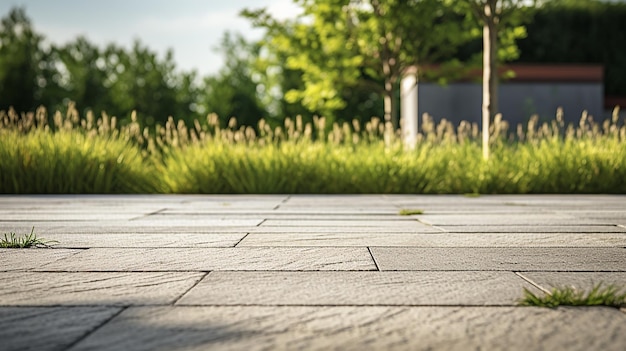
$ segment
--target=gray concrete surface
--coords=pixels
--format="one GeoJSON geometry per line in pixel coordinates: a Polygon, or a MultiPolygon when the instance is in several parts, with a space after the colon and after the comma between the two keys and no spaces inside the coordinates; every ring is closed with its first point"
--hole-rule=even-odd
{"type": "Polygon", "coordinates": [[[517,306],[525,288],[538,294],[556,287],[572,286],[585,291],[597,283],[611,284],[626,292],[626,196],[585,195],[501,196],[482,197],[391,195],[328,196],[314,195],[221,195],[91,196],[0,196],[0,233],[28,234],[33,226],[41,238],[60,242],[52,248],[24,249],[0,249],[0,350],[265,350],[276,349],[433,350],[626,350],[626,310],[601,307],[564,307],[553,309],[517,306]],[[423,209],[423,215],[399,216],[400,209],[423,209]]]}

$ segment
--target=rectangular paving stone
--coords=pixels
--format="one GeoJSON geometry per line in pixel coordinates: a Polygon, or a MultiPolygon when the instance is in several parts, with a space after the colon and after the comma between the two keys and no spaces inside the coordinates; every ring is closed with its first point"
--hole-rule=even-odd
{"type": "Polygon", "coordinates": [[[372,247],[371,252],[380,270],[385,271],[403,270],[414,271],[428,270],[435,271],[455,270],[462,271],[489,270],[532,271],[626,271],[626,249],[622,248],[482,248],[410,248],[372,247]]]}
{"type": "Polygon", "coordinates": [[[426,214],[415,216],[422,222],[431,225],[439,226],[450,225],[505,225],[509,226],[514,225],[572,225],[590,225],[605,224],[594,220],[588,220],[578,219],[572,216],[548,214],[529,214],[519,215],[481,214],[469,215],[465,214],[431,215],[426,214]]]}
{"type": "Polygon", "coordinates": [[[87,307],[0,307],[0,348],[4,351],[14,351],[35,350],[39,351],[56,350],[65,350],[71,345],[121,311],[120,307],[91,306],[87,307]]]}
{"type": "Polygon", "coordinates": [[[300,206],[294,207],[282,206],[273,211],[277,214],[295,215],[299,214],[332,215],[342,215],[349,216],[347,215],[366,216],[370,215],[375,216],[399,216],[400,208],[392,207],[381,208],[377,206],[367,207],[356,207],[344,206],[336,207],[332,205],[323,206],[300,206]]]}
{"type": "MultiPolygon", "coordinates": [[[[519,195],[493,196],[492,198],[501,200],[512,204],[545,208],[588,208],[592,209],[597,208],[619,208],[626,209],[624,202],[625,197],[622,195],[594,195],[590,194],[580,195],[568,195],[519,195]]],[[[491,196],[485,196],[486,199],[491,196]]]]}
{"type": "Polygon", "coordinates": [[[67,249],[40,249],[31,248],[27,249],[0,249],[0,272],[29,270],[41,267],[45,265],[81,252],[81,250],[67,249]]]}
{"type": "Polygon", "coordinates": [[[453,233],[626,233],[626,228],[613,225],[533,225],[438,225],[435,227],[446,232],[453,233]]]}
{"type": "Polygon", "coordinates": [[[178,305],[455,305],[479,306],[488,305],[514,305],[521,296],[524,288],[540,293],[540,291],[511,272],[212,272],[177,302],[178,305]]]}
{"type": "Polygon", "coordinates": [[[496,350],[622,350],[626,342],[626,316],[618,310],[605,308],[561,308],[557,309],[501,307],[352,307],[303,307],[299,306],[269,307],[233,306],[227,307],[179,307],[131,307],[76,345],[72,350],[194,350],[221,349],[246,350],[301,349],[312,350],[464,350],[473,349],[496,350]]]}
{"type": "Polygon", "coordinates": [[[225,218],[204,216],[184,215],[167,216],[159,215],[152,215],[134,219],[132,221],[128,221],[125,225],[132,226],[142,226],[146,225],[153,226],[182,226],[189,227],[193,226],[220,227],[231,227],[254,226],[261,224],[265,219],[260,217],[245,219],[239,219],[235,217],[231,218],[225,218]]]}
{"type": "Polygon", "coordinates": [[[203,234],[143,234],[126,233],[122,234],[47,234],[46,239],[59,241],[56,247],[77,248],[90,248],[125,247],[130,248],[151,247],[155,248],[162,247],[234,247],[247,233],[203,234]]]}
{"type": "Polygon", "coordinates": [[[45,271],[202,271],[225,270],[311,271],[320,270],[338,271],[345,270],[375,270],[376,267],[367,248],[255,248],[152,248],[148,249],[130,248],[96,248],[83,251],[67,260],[61,260],[51,264],[43,266],[40,270],[45,271]]]}
{"type": "Polygon", "coordinates": [[[113,273],[109,272],[97,273],[92,272],[86,273],[81,272],[69,273],[19,272],[21,273],[0,273],[0,305],[7,306],[79,305],[101,305],[168,304],[172,303],[201,279],[206,274],[202,273],[169,272],[157,273],[113,273]]]}
{"type": "Polygon", "coordinates": [[[417,222],[415,226],[381,226],[373,224],[367,227],[353,227],[343,226],[339,227],[335,226],[305,226],[301,227],[287,226],[267,226],[263,225],[249,229],[249,233],[268,234],[296,234],[300,233],[315,234],[322,234],[349,233],[363,234],[367,233],[372,234],[399,234],[440,233],[443,231],[435,227],[428,226],[417,222]]]}
{"type": "Polygon", "coordinates": [[[602,284],[601,287],[607,287],[612,284],[619,293],[626,293],[626,272],[518,272],[519,275],[528,279],[534,283],[539,285],[545,290],[551,291],[554,288],[560,288],[573,287],[580,290],[589,291],[598,284],[602,284]]]}
{"type": "Polygon", "coordinates": [[[257,226],[237,227],[213,226],[170,226],[166,225],[154,226],[150,225],[136,226],[138,225],[130,226],[118,225],[108,226],[101,225],[97,226],[83,226],[73,225],[65,226],[65,221],[58,226],[48,226],[44,227],[38,226],[34,229],[38,233],[41,231],[52,234],[76,234],[87,235],[110,234],[128,234],[132,235],[136,234],[140,235],[147,234],[167,234],[171,235],[188,234],[245,234],[257,226]]]}
{"type": "Polygon", "coordinates": [[[122,213],[106,212],[85,212],[77,213],[72,211],[54,212],[38,212],[28,211],[24,213],[0,213],[0,221],[26,221],[34,223],[41,221],[92,221],[129,220],[144,215],[144,213],[136,212],[138,213],[126,212],[122,213]]]}
{"type": "Polygon", "coordinates": [[[272,211],[245,211],[247,210],[236,211],[232,211],[196,213],[175,213],[177,214],[161,212],[153,216],[160,221],[168,218],[177,219],[180,217],[195,219],[245,219],[257,219],[261,218],[269,220],[302,221],[302,220],[331,221],[391,221],[395,221],[399,220],[404,221],[417,221],[414,219],[396,214],[370,214],[348,213],[339,214],[335,213],[300,213],[272,211]]]}
{"type": "Polygon", "coordinates": [[[450,233],[412,234],[390,233],[381,234],[371,233],[309,233],[249,234],[238,246],[240,247],[251,246],[387,246],[422,247],[622,247],[626,247],[626,233],[592,234],[567,234],[545,233],[526,234],[520,233],[476,233],[466,234],[450,233]]]}
{"type": "Polygon", "coordinates": [[[365,220],[300,220],[296,219],[292,220],[287,220],[267,219],[260,226],[273,226],[296,227],[367,227],[371,226],[382,227],[411,228],[423,228],[427,226],[413,219],[405,219],[399,218],[394,220],[371,220],[373,221],[365,220]]]}

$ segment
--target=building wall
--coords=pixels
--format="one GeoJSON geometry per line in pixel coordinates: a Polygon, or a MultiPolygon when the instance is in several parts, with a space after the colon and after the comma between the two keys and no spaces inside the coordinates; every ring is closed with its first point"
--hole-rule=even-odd
{"type": "MultiPolygon", "coordinates": [[[[514,126],[520,123],[526,123],[532,114],[538,114],[541,120],[549,121],[555,118],[557,108],[562,107],[564,111],[564,118],[566,122],[578,123],[584,109],[593,116],[596,121],[602,120],[606,117],[603,106],[604,95],[602,82],[574,83],[551,83],[508,82],[499,84],[499,107],[504,119],[514,126]]],[[[418,116],[428,113],[437,121],[445,118],[456,124],[463,120],[480,123],[481,119],[482,87],[480,83],[454,83],[443,86],[433,83],[419,83],[418,88],[418,116]]]]}

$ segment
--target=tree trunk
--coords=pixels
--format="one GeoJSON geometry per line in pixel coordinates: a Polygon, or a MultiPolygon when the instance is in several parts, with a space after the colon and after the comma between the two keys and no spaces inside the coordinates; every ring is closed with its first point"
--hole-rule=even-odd
{"type": "Polygon", "coordinates": [[[390,122],[394,128],[394,130],[397,129],[398,122],[396,115],[396,103],[394,97],[394,85],[390,79],[386,79],[385,84],[384,95],[383,99],[384,103],[384,119],[385,123],[390,122]]]}
{"type": "Polygon", "coordinates": [[[483,157],[486,161],[489,157],[489,129],[490,123],[498,110],[497,77],[497,33],[495,13],[496,4],[497,0],[490,0],[485,3],[484,10],[483,39],[483,92],[482,115],[482,131],[483,157]]]}

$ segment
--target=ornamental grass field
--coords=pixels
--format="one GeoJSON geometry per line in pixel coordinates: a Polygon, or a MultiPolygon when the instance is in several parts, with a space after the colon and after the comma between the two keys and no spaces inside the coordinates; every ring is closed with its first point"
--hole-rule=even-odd
{"type": "Polygon", "coordinates": [[[357,122],[329,125],[322,117],[305,124],[301,118],[285,119],[283,125],[272,127],[262,119],[256,127],[240,126],[232,118],[226,128],[220,128],[217,116],[209,115],[205,121],[196,121],[191,125],[171,119],[163,126],[142,130],[134,115],[128,123],[122,125],[104,113],[98,119],[91,113],[81,117],[71,104],[67,111],[48,114],[42,107],[35,113],[18,114],[14,111],[0,111],[0,194],[147,193],[216,193],[225,194],[250,193],[261,194],[278,193],[345,194],[364,193],[447,194],[574,193],[626,193],[626,128],[616,108],[612,119],[597,124],[583,114],[578,125],[565,125],[559,112],[553,122],[538,124],[535,116],[527,124],[511,128],[497,116],[491,128],[491,158],[486,162],[482,157],[478,125],[463,122],[456,126],[444,120],[436,126],[427,115],[422,119],[417,144],[408,146],[404,144],[400,134],[376,118],[362,125],[357,122]]]}

